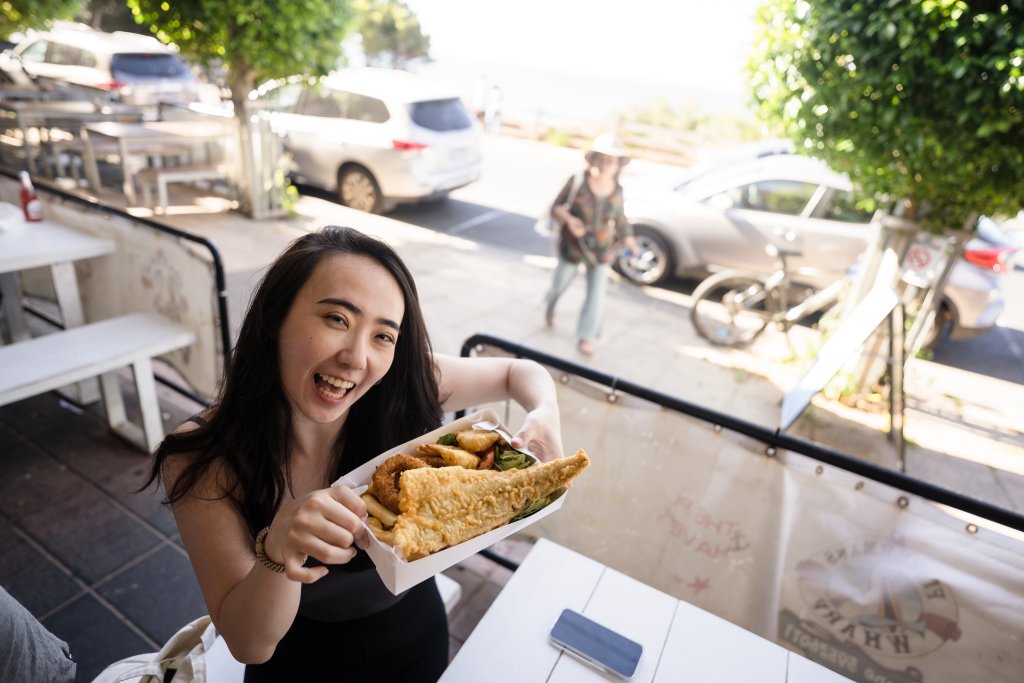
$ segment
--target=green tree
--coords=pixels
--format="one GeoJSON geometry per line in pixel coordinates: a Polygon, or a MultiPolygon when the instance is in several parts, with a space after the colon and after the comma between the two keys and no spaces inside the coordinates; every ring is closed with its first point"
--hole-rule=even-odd
{"type": "Polygon", "coordinates": [[[74,18],[81,9],[81,0],[0,0],[0,39],[8,39],[12,33],[34,28],[43,28],[49,25],[53,20],[74,18]]]}
{"type": "Polygon", "coordinates": [[[86,22],[95,29],[109,32],[118,31],[125,31],[144,34],[149,34],[149,28],[135,22],[133,13],[127,4],[126,0],[88,0],[85,4],[85,9],[82,20],[86,22]]]}
{"type": "Polygon", "coordinates": [[[352,22],[353,12],[349,0],[176,0],[126,0],[138,23],[144,24],[163,42],[176,44],[183,55],[204,66],[224,65],[237,117],[244,117],[244,104],[250,92],[262,81],[298,74],[317,76],[330,72],[341,53],[341,42],[352,22]]]}
{"type": "Polygon", "coordinates": [[[907,200],[909,216],[936,233],[966,225],[973,214],[1012,215],[1024,207],[1024,104],[1024,0],[977,2],[960,0],[768,0],[758,12],[759,33],[748,69],[760,116],[774,122],[804,150],[851,176],[866,192],[907,200]]]}
{"type": "Polygon", "coordinates": [[[356,8],[358,13],[357,30],[361,37],[363,49],[368,64],[402,69],[413,59],[429,56],[430,42],[429,36],[423,34],[417,17],[402,0],[357,0],[356,8]]]}
{"type": "Polygon", "coordinates": [[[225,71],[238,128],[237,182],[243,210],[258,218],[267,214],[266,198],[270,198],[269,212],[277,213],[289,204],[294,193],[285,176],[286,157],[282,156],[275,167],[256,160],[263,158],[259,150],[265,144],[281,144],[270,132],[266,117],[258,116],[259,125],[254,126],[249,116],[248,95],[262,82],[298,74],[314,77],[326,74],[333,68],[341,54],[341,43],[352,22],[353,14],[349,0],[143,0],[127,0],[137,22],[145,25],[162,42],[176,44],[184,56],[208,69],[225,71]]]}

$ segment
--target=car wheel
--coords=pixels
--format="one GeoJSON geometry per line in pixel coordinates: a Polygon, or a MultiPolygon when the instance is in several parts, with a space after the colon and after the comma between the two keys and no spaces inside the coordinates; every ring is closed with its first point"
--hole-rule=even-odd
{"type": "Polygon", "coordinates": [[[636,284],[645,285],[660,285],[674,273],[673,257],[667,240],[659,233],[653,229],[645,226],[634,226],[634,232],[638,247],[638,252],[630,257],[620,254],[615,263],[616,269],[627,279],[636,284]]]}
{"type": "Polygon", "coordinates": [[[340,202],[345,206],[370,213],[382,213],[385,203],[378,184],[372,174],[362,166],[350,166],[342,169],[339,173],[337,192],[340,202]]]}
{"type": "Polygon", "coordinates": [[[922,349],[934,350],[940,341],[949,335],[955,323],[955,319],[954,314],[948,303],[944,302],[939,306],[935,321],[921,346],[922,349]]]}

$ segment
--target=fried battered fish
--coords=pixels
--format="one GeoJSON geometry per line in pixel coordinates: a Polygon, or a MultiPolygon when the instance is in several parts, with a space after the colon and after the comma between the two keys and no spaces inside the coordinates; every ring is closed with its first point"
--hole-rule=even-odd
{"type": "Polygon", "coordinates": [[[395,544],[408,559],[414,559],[473,538],[504,524],[538,500],[558,491],[587,467],[590,462],[584,450],[580,449],[573,456],[535,465],[523,470],[473,470],[451,467],[437,469],[425,468],[405,470],[401,476],[399,503],[401,513],[393,529],[395,544]]]}
{"type": "Polygon", "coordinates": [[[458,432],[455,435],[456,440],[461,448],[472,453],[478,453],[489,448],[497,442],[502,437],[495,431],[489,431],[472,429],[458,432]]]}
{"type": "Polygon", "coordinates": [[[476,469],[481,459],[473,453],[455,447],[429,443],[419,445],[417,448],[418,453],[428,455],[436,455],[442,457],[447,465],[452,466],[459,466],[468,469],[476,469]]]}

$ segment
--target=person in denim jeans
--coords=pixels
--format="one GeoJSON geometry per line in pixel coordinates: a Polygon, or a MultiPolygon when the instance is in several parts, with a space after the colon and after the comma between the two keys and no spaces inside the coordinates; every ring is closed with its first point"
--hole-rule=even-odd
{"type": "Polygon", "coordinates": [[[27,609],[0,587],[0,681],[7,683],[69,683],[75,680],[77,665],[72,658],[67,644],[48,631],[27,609]]]}
{"type": "Polygon", "coordinates": [[[569,205],[576,178],[569,178],[554,202],[552,214],[561,224],[558,246],[558,262],[546,300],[545,320],[548,327],[553,327],[556,304],[578,273],[581,264],[586,268],[586,295],[577,326],[578,348],[587,357],[595,352],[595,341],[599,334],[603,319],[608,281],[612,262],[621,247],[636,251],[636,244],[631,227],[625,219],[619,175],[629,159],[628,153],[612,133],[603,133],[596,138],[585,156],[587,165],[582,182],[569,205]]]}

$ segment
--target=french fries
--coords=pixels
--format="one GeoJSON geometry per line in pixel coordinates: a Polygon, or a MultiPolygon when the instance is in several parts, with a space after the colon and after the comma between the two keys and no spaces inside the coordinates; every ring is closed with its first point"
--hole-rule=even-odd
{"type": "Polygon", "coordinates": [[[367,519],[367,525],[376,538],[380,541],[387,544],[392,545],[394,544],[393,532],[383,528],[381,521],[372,516],[367,519]]]}
{"type": "Polygon", "coordinates": [[[397,516],[376,499],[375,497],[368,493],[365,493],[360,496],[366,505],[368,514],[382,523],[383,527],[389,528],[393,526],[397,520],[397,516]]]}

